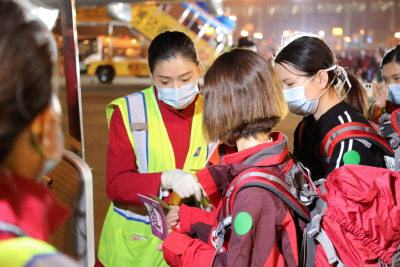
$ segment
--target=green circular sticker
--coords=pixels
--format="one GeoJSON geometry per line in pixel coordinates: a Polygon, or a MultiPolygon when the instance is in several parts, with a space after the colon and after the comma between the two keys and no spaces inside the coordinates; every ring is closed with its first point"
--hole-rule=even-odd
{"type": "Polygon", "coordinates": [[[252,222],[252,217],[246,212],[240,212],[236,217],[234,221],[234,228],[235,232],[239,235],[243,235],[247,233],[252,227],[253,221],[252,222]]]}
{"type": "Polygon", "coordinates": [[[358,152],[353,150],[350,150],[344,154],[343,160],[344,164],[358,165],[360,162],[360,156],[358,152]]]}

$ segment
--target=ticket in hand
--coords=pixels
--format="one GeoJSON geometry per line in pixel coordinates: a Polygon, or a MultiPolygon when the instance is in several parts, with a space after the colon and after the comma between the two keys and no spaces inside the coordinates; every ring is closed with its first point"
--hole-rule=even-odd
{"type": "Polygon", "coordinates": [[[147,210],[149,214],[152,231],[152,234],[164,241],[168,235],[168,228],[166,218],[161,205],[156,201],[148,197],[138,194],[138,195],[144,206],[147,210]]]}

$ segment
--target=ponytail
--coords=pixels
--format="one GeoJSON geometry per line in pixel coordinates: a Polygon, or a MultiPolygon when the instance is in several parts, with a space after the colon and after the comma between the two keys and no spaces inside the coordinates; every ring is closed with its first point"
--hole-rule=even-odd
{"type": "Polygon", "coordinates": [[[368,100],[366,91],[355,75],[347,71],[348,80],[349,80],[352,86],[350,89],[348,83],[344,83],[345,78],[343,74],[339,76],[339,78],[344,84],[342,91],[346,96],[345,99],[346,102],[355,109],[367,119],[369,119],[368,104],[368,100]]]}

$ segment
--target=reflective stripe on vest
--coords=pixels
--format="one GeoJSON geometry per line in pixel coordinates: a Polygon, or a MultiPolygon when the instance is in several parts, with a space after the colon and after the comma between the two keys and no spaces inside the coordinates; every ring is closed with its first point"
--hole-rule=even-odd
{"type": "Polygon", "coordinates": [[[127,104],[127,108],[129,120],[130,129],[133,136],[134,142],[136,149],[136,155],[138,159],[138,166],[141,173],[148,173],[148,130],[137,130],[134,126],[136,124],[146,124],[148,129],[148,125],[146,104],[145,97],[142,92],[138,92],[125,97],[127,104]]]}
{"type": "Polygon", "coordinates": [[[15,267],[57,266],[58,267],[76,267],[81,266],[63,254],[58,252],[55,248],[46,242],[27,237],[20,237],[18,238],[13,238],[2,241],[0,241],[0,266],[15,267]]]}

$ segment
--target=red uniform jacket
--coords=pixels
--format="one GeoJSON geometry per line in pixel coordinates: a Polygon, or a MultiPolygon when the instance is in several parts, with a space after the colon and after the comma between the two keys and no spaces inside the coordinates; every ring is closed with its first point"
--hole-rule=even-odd
{"type": "MultiPolygon", "coordinates": [[[[181,205],[180,230],[171,232],[163,244],[163,251],[166,262],[172,266],[210,266],[216,249],[213,233],[217,224],[223,219],[220,206],[227,189],[234,178],[245,170],[253,168],[257,166],[273,172],[277,175],[283,177],[280,171],[288,162],[287,138],[279,133],[271,133],[274,142],[263,144],[223,157],[223,165],[215,165],[199,172],[196,175],[212,202],[214,213],[181,205]]],[[[247,233],[239,235],[232,229],[230,238],[226,238],[227,243],[223,249],[224,251],[218,254],[214,266],[298,266],[298,257],[305,223],[275,194],[263,188],[249,187],[239,192],[234,202],[232,220],[234,226],[236,216],[242,212],[246,212],[251,216],[253,225],[247,233]]]]}
{"type": "MultiPolygon", "coordinates": [[[[0,173],[0,221],[15,225],[22,229],[30,237],[48,242],[52,233],[68,218],[69,212],[67,208],[58,203],[52,192],[41,183],[37,183],[31,180],[15,176],[7,175],[0,173]]],[[[0,240],[17,237],[12,234],[0,231],[0,240]]]]}

